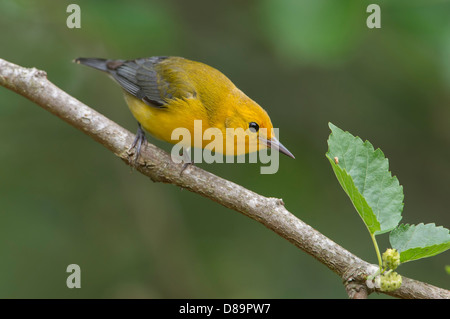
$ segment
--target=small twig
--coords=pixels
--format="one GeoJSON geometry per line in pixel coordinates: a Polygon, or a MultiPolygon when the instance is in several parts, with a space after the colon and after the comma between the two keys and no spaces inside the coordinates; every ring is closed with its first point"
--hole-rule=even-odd
{"type": "MultiPolygon", "coordinates": [[[[182,174],[183,164],[174,164],[167,153],[151,144],[142,151],[136,169],[156,182],[170,183],[206,197],[247,216],[261,223],[318,260],[345,280],[346,287],[350,297],[366,297],[371,292],[365,285],[365,279],[371,272],[374,266],[362,260],[300,220],[286,209],[281,199],[264,197],[234,183],[219,177],[192,165],[182,174]]],[[[127,152],[134,139],[134,135],[94,110],[85,105],[57,87],[46,78],[46,73],[33,68],[25,68],[0,59],[0,85],[14,91],[32,101],[76,128],[84,132],[107,148],[129,165],[133,167],[134,163],[127,152]]],[[[388,293],[394,297],[406,298],[450,298],[450,291],[403,277],[403,284],[398,290],[388,293]]]]}

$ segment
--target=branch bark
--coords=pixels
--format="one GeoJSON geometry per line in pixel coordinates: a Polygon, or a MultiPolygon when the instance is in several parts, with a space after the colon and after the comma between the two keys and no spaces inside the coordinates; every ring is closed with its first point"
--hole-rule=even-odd
{"type": "MultiPolygon", "coordinates": [[[[262,196],[234,183],[214,175],[193,165],[188,166],[181,175],[182,164],[175,164],[166,152],[149,143],[142,151],[140,158],[136,166],[128,150],[134,139],[133,134],[76,99],[57,87],[48,80],[45,72],[34,68],[25,68],[0,59],[0,85],[5,87],[25,97],[86,134],[107,148],[127,164],[134,167],[141,173],[149,177],[152,181],[172,184],[201,195],[251,218],[265,226],[315,258],[343,279],[349,298],[366,298],[368,294],[377,290],[366,286],[366,276],[374,273],[378,266],[370,264],[346,250],[289,212],[281,199],[262,196]]],[[[401,288],[387,294],[401,298],[443,298],[450,299],[450,291],[404,277],[401,288]]]]}

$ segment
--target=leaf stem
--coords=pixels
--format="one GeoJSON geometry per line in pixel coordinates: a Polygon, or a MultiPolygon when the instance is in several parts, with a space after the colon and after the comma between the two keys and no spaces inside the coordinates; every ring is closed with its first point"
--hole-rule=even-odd
{"type": "Polygon", "coordinates": [[[380,269],[380,274],[382,270],[382,260],[381,256],[376,239],[374,234],[370,233],[376,252],[380,269]]]}

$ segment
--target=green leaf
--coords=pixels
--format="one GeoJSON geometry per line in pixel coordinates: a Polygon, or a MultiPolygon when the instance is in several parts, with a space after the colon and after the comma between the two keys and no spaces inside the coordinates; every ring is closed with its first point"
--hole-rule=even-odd
{"type": "Polygon", "coordinates": [[[331,164],[336,176],[344,190],[350,198],[355,208],[360,215],[367,227],[370,233],[373,234],[376,232],[381,230],[380,224],[377,219],[371,208],[368,204],[364,197],[358,190],[353,181],[352,177],[343,169],[338,165],[327,155],[328,158],[331,164]]]}
{"type": "Polygon", "coordinates": [[[370,142],[364,142],[358,137],[354,136],[348,132],[345,132],[329,122],[329,126],[332,132],[328,140],[328,151],[326,155],[330,162],[338,180],[366,225],[371,234],[376,235],[390,231],[396,227],[401,219],[401,215],[403,208],[403,188],[400,186],[397,178],[392,176],[389,170],[388,160],[384,156],[383,152],[379,149],[375,150],[370,142]]]}
{"type": "Polygon", "coordinates": [[[400,252],[400,260],[402,263],[422,258],[429,257],[439,254],[450,248],[450,237],[449,230],[441,226],[437,227],[434,223],[425,225],[423,223],[416,225],[403,224],[399,226],[390,233],[390,239],[391,246],[400,252]]]}

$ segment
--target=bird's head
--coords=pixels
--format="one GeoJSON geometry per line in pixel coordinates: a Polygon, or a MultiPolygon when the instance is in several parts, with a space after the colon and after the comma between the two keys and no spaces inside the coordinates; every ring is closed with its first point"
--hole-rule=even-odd
{"type": "Polygon", "coordinates": [[[256,103],[247,97],[244,98],[235,108],[229,108],[233,111],[226,117],[224,125],[227,138],[234,138],[235,155],[246,153],[268,148],[274,149],[292,158],[295,158],[291,152],[279,142],[275,135],[273,125],[267,112],[256,103]],[[245,141],[245,149],[241,141],[245,141]],[[230,136],[231,131],[235,136],[230,136]]]}

